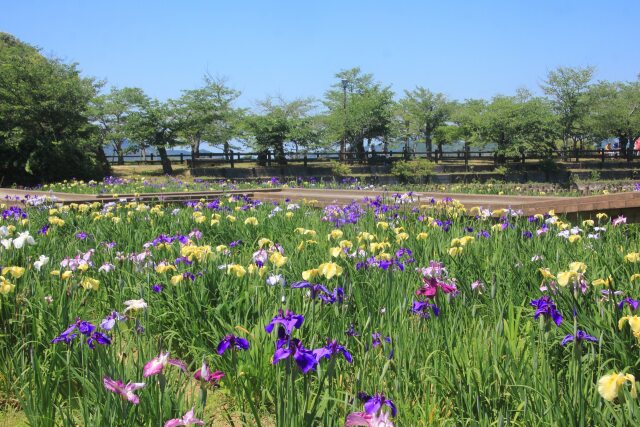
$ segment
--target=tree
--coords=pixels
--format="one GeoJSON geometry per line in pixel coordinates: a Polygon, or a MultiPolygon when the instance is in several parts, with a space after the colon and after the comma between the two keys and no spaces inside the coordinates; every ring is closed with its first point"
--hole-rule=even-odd
{"type": "Polygon", "coordinates": [[[487,108],[487,101],[480,99],[469,99],[461,103],[456,104],[452,111],[451,121],[457,125],[459,131],[459,135],[465,142],[466,146],[472,145],[479,146],[485,145],[487,141],[484,134],[485,130],[484,119],[487,108]]]}
{"type": "Polygon", "coordinates": [[[574,150],[578,148],[578,144],[584,139],[584,132],[581,126],[588,113],[588,104],[585,96],[595,71],[594,67],[577,68],[565,67],[561,67],[548,73],[547,79],[541,87],[547,95],[551,97],[554,110],[559,118],[560,131],[563,142],[563,148],[567,148],[570,140],[574,150]]]}
{"type": "Polygon", "coordinates": [[[259,103],[259,113],[247,116],[244,123],[252,144],[261,150],[273,149],[278,164],[286,164],[285,149],[285,144],[289,142],[293,143],[297,150],[299,146],[310,145],[316,142],[311,117],[307,115],[314,107],[314,100],[307,98],[301,98],[288,102],[280,98],[269,98],[259,103]]]}
{"type": "Polygon", "coordinates": [[[9,34],[0,33],[0,108],[0,181],[25,183],[44,182],[74,177],[91,179],[99,177],[105,172],[96,159],[95,129],[88,121],[89,102],[96,94],[99,84],[93,79],[81,77],[75,64],[68,64],[42,56],[36,48],[21,42],[9,34]]]}
{"type": "MultiPolygon", "coordinates": [[[[407,118],[414,133],[424,139],[427,156],[431,159],[432,151],[432,142],[434,135],[434,131],[445,123],[449,119],[451,111],[451,104],[447,99],[445,95],[440,93],[434,93],[422,87],[418,87],[412,91],[405,91],[405,97],[399,101],[404,107],[407,112],[407,118]]],[[[442,141],[438,146],[438,150],[442,152],[442,141]]]]}
{"type": "Polygon", "coordinates": [[[226,153],[229,149],[229,142],[236,132],[240,112],[233,109],[233,102],[239,97],[240,92],[227,87],[224,79],[216,79],[206,75],[204,79],[204,86],[201,88],[183,91],[182,96],[174,102],[175,110],[181,123],[180,128],[180,137],[191,146],[192,159],[200,156],[200,144],[208,138],[213,145],[222,144],[226,153]]]}
{"type": "Polygon", "coordinates": [[[640,137],[640,80],[628,83],[618,82],[600,82],[590,88],[587,98],[592,107],[589,116],[588,123],[593,136],[598,141],[614,136],[618,137],[622,148],[631,151],[634,147],[634,141],[640,137]]]}
{"type": "Polygon", "coordinates": [[[113,87],[109,93],[98,96],[93,99],[90,112],[92,121],[98,126],[100,138],[102,145],[111,144],[118,157],[118,164],[123,166],[124,162],[125,147],[124,146],[128,139],[126,131],[129,116],[139,110],[142,105],[147,101],[146,96],[141,88],[135,88],[127,87],[120,89],[113,87]]]}
{"type": "Polygon", "coordinates": [[[128,122],[127,130],[132,140],[140,144],[144,144],[156,148],[160,156],[164,174],[172,174],[173,172],[170,160],[167,154],[167,148],[178,144],[178,134],[180,131],[180,124],[175,110],[170,102],[161,102],[155,99],[145,101],[140,110],[132,114],[128,122]]]}
{"type": "Polygon", "coordinates": [[[335,141],[340,141],[340,153],[343,158],[347,150],[347,145],[351,146],[351,151],[356,152],[361,159],[364,155],[364,145],[365,139],[370,146],[372,140],[385,138],[390,134],[393,125],[394,109],[393,93],[390,88],[374,81],[372,74],[363,74],[359,68],[355,68],[348,70],[343,70],[335,75],[341,81],[335,84],[326,92],[324,104],[329,110],[326,118],[327,130],[331,138],[335,141]]]}

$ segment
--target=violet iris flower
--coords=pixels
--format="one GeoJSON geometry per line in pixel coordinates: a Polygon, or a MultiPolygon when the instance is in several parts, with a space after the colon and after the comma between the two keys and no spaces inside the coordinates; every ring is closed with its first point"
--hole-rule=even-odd
{"type": "Polygon", "coordinates": [[[391,413],[394,418],[397,413],[396,407],[393,401],[386,398],[384,394],[380,393],[377,393],[372,396],[366,396],[366,401],[364,404],[364,411],[368,414],[377,414],[381,408],[383,404],[387,406],[391,409],[391,413]]]}
{"type": "Polygon", "coordinates": [[[187,372],[187,368],[185,363],[178,359],[169,359],[169,352],[163,353],[161,351],[160,355],[154,358],[145,364],[143,370],[143,375],[145,378],[152,375],[156,375],[161,373],[166,365],[171,365],[175,366],[179,368],[185,373],[187,372]]]}
{"type": "Polygon", "coordinates": [[[70,325],[68,328],[52,340],[51,343],[55,344],[60,342],[69,343],[79,335],[73,332],[77,330],[88,338],[86,342],[90,349],[95,349],[95,343],[102,345],[109,345],[111,342],[109,337],[99,332],[95,332],[96,326],[87,321],[83,321],[78,318],[75,324],[70,325]]]}
{"type": "Polygon", "coordinates": [[[246,339],[229,334],[224,337],[220,342],[217,347],[217,353],[220,355],[224,354],[227,349],[231,348],[231,350],[248,350],[250,346],[249,342],[246,339]]]}
{"type": "Polygon", "coordinates": [[[327,345],[323,347],[312,351],[318,361],[319,361],[323,358],[329,359],[335,354],[341,353],[347,361],[349,363],[353,363],[352,357],[348,350],[342,345],[338,344],[337,340],[328,340],[327,345]]]}
{"type": "Polygon", "coordinates": [[[623,299],[622,299],[618,305],[618,309],[622,310],[625,304],[628,304],[632,311],[636,311],[637,310],[640,303],[639,301],[628,297],[623,299]]]}
{"type": "Polygon", "coordinates": [[[144,387],[145,387],[145,383],[130,383],[125,384],[120,380],[115,381],[109,377],[103,377],[103,385],[107,390],[120,395],[124,399],[134,404],[139,404],[139,397],[134,392],[144,387]]]}
{"type": "Polygon", "coordinates": [[[588,335],[585,331],[581,330],[577,330],[576,334],[575,336],[570,334],[564,337],[563,341],[562,339],[561,345],[564,346],[570,342],[575,341],[579,342],[581,341],[585,341],[598,342],[598,339],[596,337],[588,335]]]}
{"type": "Polygon", "coordinates": [[[314,370],[318,363],[318,362],[313,352],[303,346],[300,340],[296,339],[291,339],[287,342],[282,344],[274,353],[272,361],[273,365],[277,364],[280,361],[292,357],[300,370],[305,374],[311,370],[314,370]]]}
{"type": "Polygon", "coordinates": [[[412,307],[411,309],[412,313],[416,314],[426,319],[430,318],[431,316],[429,312],[432,311],[435,316],[439,316],[440,309],[434,304],[427,302],[417,301],[413,301],[412,307]]]}
{"type": "Polygon", "coordinates": [[[265,326],[265,331],[270,334],[276,324],[281,324],[284,326],[286,334],[290,335],[293,329],[299,329],[302,325],[304,321],[304,315],[298,315],[291,311],[287,309],[286,311],[279,309],[278,315],[272,318],[271,322],[265,326]]]}
{"type": "Polygon", "coordinates": [[[534,319],[538,319],[541,314],[552,319],[554,323],[558,326],[560,325],[563,319],[561,314],[558,311],[555,304],[552,299],[547,295],[543,295],[540,299],[531,301],[530,305],[536,308],[534,315],[534,319]]]}
{"type": "Polygon", "coordinates": [[[359,336],[358,332],[355,330],[355,326],[352,324],[351,324],[345,333],[348,336],[355,337],[359,336]]]}
{"type": "Polygon", "coordinates": [[[300,281],[291,284],[291,288],[306,288],[310,290],[310,298],[313,300],[317,298],[321,300],[326,304],[331,304],[337,302],[342,304],[344,297],[344,291],[341,287],[334,288],[334,292],[330,292],[324,285],[320,284],[314,284],[307,281],[300,281]]]}
{"type": "Polygon", "coordinates": [[[121,315],[116,311],[112,311],[100,324],[100,327],[105,330],[112,330],[115,325],[116,321],[122,321],[126,320],[126,317],[121,315]]]}

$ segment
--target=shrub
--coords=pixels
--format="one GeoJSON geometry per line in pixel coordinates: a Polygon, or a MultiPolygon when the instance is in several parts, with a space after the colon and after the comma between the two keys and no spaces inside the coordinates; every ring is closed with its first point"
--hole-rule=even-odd
{"type": "Polygon", "coordinates": [[[425,159],[414,159],[416,160],[405,161],[403,160],[394,162],[390,173],[405,182],[412,182],[427,181],[434,171],[434,163],[425,159]]]}
{"type": "Polygon", "coordinates": [[[332,172],[332,174],[335,176],[345,177],[351,175],[352,173],[351,167],[349,165],[333,160],[330,161],[330,165],[332,172]]]}

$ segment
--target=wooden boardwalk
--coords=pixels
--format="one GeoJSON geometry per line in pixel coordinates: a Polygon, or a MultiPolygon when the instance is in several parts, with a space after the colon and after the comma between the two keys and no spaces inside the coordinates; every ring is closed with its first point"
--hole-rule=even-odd
{"type": "MultiPolygon", "coordinates": [[[[268,201],[286,201],[297,202],[315,200],[319,206],[334,204],[344,205],[356,201],[362,201],[365,197],[372,198],[379,196],[391,199],[396,192],[375,190],[300,189],[296,188],[276,189],[255,189],[224,191],[186,192],[162,193],[122,194],[115,197],[111,195],[91,195],[8,189],[0,188],[0,202],[8,205],[23,204],[26,197],[48,197],[57,202],[65,204],[75,203],[110,202],[136,200],[148,203],[183,203],[189,201],[209,200],[234,194],[244,194],[252,198],[268,201]]],[[[559,214],[585,218],[593,216],[599,212],[605,212],[610,216],[625,215],[629,222],[640,222],[640,192],[628,192],[593,196],[571,197],[541,196],[487,195],[431,192],[413,192],[413,203],[418,204],[430,203],[431,199],[440,200],[447,198],[453,198],[468,207],[478,206],[493,210],[505,208],[522,211],[526,216],[553,210],[559,214]]]]}

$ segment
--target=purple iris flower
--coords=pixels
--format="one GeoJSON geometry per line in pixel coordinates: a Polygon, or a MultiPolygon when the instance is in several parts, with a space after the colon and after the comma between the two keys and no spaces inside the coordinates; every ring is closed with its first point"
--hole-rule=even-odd
{"type": "Polygon", "coordinates": [[[570,334],[565,336],[562,341],[560,345],[564,346],[568,343],[574,341],[580,342],[581,341],[585,341],[598,342],[598,339],[596,337],[589,335],[584,331],[582,330],[578,330],[575,336],[570,334]]]}
{"type": "Polygon", "coordinates": [[[217,353],[220,355],[224,354],[226,350],[230,348],[233,350],[248,350],[250,346],[248,340],[231,334],[225,336],[220,342],[217,347],[217,353]]]}
{"type": "Polygon", "coordinates": [[[276,324],[281,324],[284,326],[286,334],[290,335],[293,329],[294,328],[299,329],[302,325],[304,321],[304,315],[298,315],[291,311],[287,309],[286,311],[279,309],[278,315],[272,318],[271,322],[265,326],[265,331],[270,334],[276,324]]]}
{"type": "Polygon", "coordinates": [[[241,244],[242,244],[242,240],[235,240],[237,241],[233,241],[229,244],[229,248],[230,247],[232,248],[237,246],[241,244]]]}
{"type": "Polygon", "coordinates": [[[161,293],[163,289],[163,285],[160,283],[159,283],[152,286],[152,291],[156,293],[161,293]]]}
{"type": "Polygon", "coordinates": [[[91,349],[95,349],[95,343],[102,345],[109,345],[111,342],[109,337],[99,332],[96,332],[96,326],[87,321],[83,321],[78,318],[75,323],[70,326],[51,341],[53,344],[61,342],[69,344],[79,335],[74,333],[76,330],[87,337],[86,343],[91,349]]]}
{"type": "Polygon", "coordinates": [[[100,327],[105,330],[112,330],[115,325],[116,321],[123,321],[127,318],[121,315],[116,311],[112,311],[100,324],[100,327]]]}
{"type": "Polygon", "coordinates": [[[639,305],[639,301],[628,297],[620,301],[619,305],[618,303],[618,307],[621,311],[626,303],[627,304],[628,304],[632,311],[636,311],[637,310],[639,305]]]}
{"type": "MultiPolygon", "coordinates": [[[[392,416],[395,417],[397,413],[396,407],[393,401],[389,399],[387,399],[385,395],[381,393],[377,393],[372,396],[366,396],[366,400],[364,404],[364,411],[368,414],[372,415],[377,413],[381,408],[383,404],[387,406],[391,409],[392,416]]],[[[364,395],[360,398],[365,397],[364,395]]]]}
{"type": "Polygon", "coordinates": [[[337,340],[328,340],[327,345],[323,347],[312,351],[318,361],[319,361],[323,358],[329,359],[335,354],[341,353],[347,361],[349,363],[353,363],[352,357],[348,350],[342,345],[338,344],[337,340]]]}
{"type": "Polygon", "coordinates": [[[485,230],[480,230],[477,234],[478,237],[489,238],[490,236],[489,232],[485,230]]]}
{"type": "Polygon", "coordinates": [[[37,233],[41,235],[45,235],[47,234],[50,227],[49,224],[46,224],[42,227],[41,227],[37,233]]]}
{"type": "Polygon", "coordinates": [[[272,362],[275,366],[279,361],[292,357],[300,370],[305,374],[311,370],[314,370],[318,363],[318,361],[312,351],[303,346],[300,340],[296,339],[291,339],[284,343],[274,352],[272,362]]]}
{"type": "Polygon", "coordinates": [[[355,330],[355,326],[352,324],[351,324],[345,333],[348,336],[355,337],[359,336],[358,332],[355,330]]]}
{"type": "MultiPolygon", "coordinates": [[[[383,345],[383,342],[390,344],[392,343],[392,340],[390,336],[385,336],[387,337],[382,338],[381,334],[377,332],[373,332],[375,333],[372,333],[372,344],[373,348],[377,348],[379,346],[383,345]]],[[[394,348],[392,347],[388,356],[387,357],[388,359],[392,359],[394,354],[394,348]]],[[[368,351],[368,346],[367,349],[368,351]]]]}
{"type": "Polygon", "coordinates": [[[350,352],[343,346],[339,344],[337,340],[327,340],[327,345],[321,348],[312,351],[318,361],[323,358],[330,359],[335,354],[342,353],[346,361],[353,364],[353,359],[350,352]]]}
{"type": "Polygon", "coordinates": [[[300,281],[292,284],[291,285],[292,288],[304,288],[309,289],[310,293],[310,297],[313,301],[317,298],[327,304],[331,304],[337,302],[342,303],[344,298],[344,290],[339,287],[335,288],[333,292],[330,292],[324,285],[320,284],[314,284],[307,281],[300,281]]]}
{"type": "Polygon", "coordinates": [[[557,326],[559,326],[563,320],[562,316],[558,311],[555,304],[552,299],[547,295],[543,295],[540,299],[531,301],[530,305],[536,308],[534,315],[534,319],[538,319],[541,314],[552,319],[557,326]]]}
{"type": "Polygon", "coordinates": [[[80,232],[75,235],[75,237],[79,240],[86,240],[88,236],[89,235],[85,232],[80,232]]]}
{"type": "Polygon", "coordinates": [[[76,329],[77,328],[76,324],[73,324],[67,329],[61,333],[50,342],[52,343],[56,343],[63,342],[68,344],[69,343],[75,338],[79,335],[73,333],[76,329]]]}
{"type": "Polygon", "coordinates": [[[94,332],[88,337],[87,342],[87,344],[91,350],[95,348],[95,343],[97,343],[101,345],[110,345],[111,341],[109,337],[99,332],[94,332]]]}
{"type": "Polygon", "coordinates": [[[527,230],[522,233],[522,236],[527,239],[531,239],[533,236],[532,232],[527,230]]]}
{"type": "Polygon", "coordinates": [[[416,314],[426,319],[431,318],[430,311],[437,317],[440,311],[438,307],[434,304],[424,301],[413,301],[412,307],[411,309],[412,313],[416,314]]]}

